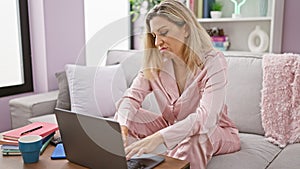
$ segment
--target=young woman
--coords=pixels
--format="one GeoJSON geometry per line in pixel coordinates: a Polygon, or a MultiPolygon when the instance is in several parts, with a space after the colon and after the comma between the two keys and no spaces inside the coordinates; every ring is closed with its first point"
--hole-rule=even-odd
{"type": "Polygon", "coordinates": [[[118,108],[115,118],[121,125],[124,142],[127,144],[128,137],[131,136],[139,140],[125,147],[125,151],[128,159],[136,154],[138,155],[151,152],[161,144],[163,144],[168,148],[167,155],[172,157],[189,161],[192,169],[204,169],[213,155],[235,152],[240,149],[240,142],[237,129],[231,120],[227,117],[227,108],[225,104],[225,99],[226,71],[227,66],[226,61],[222,53],[213,49],[209,35],[206,32],[200,25],[191,11],[180,2],[172,0],[166,0],[161,3],[150,10],[146,17],[146,23],[147,33],[145,39],[145,52],[143,68],[135,79],[132,85],[126,92],[122,98],[118,103],[118,108]],[[159,106],[161,113],[151,112],[140,107],[144,99],[150,92],[153,92],[159,106]]]}

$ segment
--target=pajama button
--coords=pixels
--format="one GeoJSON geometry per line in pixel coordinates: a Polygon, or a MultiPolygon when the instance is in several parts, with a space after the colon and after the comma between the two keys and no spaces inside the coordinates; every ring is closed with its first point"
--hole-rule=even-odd
{"type": "Polygon", "coordinates": [[[174,123],[177,123],[177,120],[174,120],[174,123]]]}

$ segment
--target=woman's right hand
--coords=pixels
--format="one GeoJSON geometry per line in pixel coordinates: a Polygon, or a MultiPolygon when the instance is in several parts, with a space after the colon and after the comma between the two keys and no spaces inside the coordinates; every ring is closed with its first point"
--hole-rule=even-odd
{"type": "Polygon", "coordinates": [[[124,145],[124,147],[126,147],[128,142],[127,137],[128,139],[128,130],[127,126],[123,126],[122,124],[121,129],[122,137],[124,145]]]}

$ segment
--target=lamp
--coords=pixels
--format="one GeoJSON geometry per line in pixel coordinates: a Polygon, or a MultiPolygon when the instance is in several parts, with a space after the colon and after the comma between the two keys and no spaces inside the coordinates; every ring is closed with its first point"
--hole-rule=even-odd
{"type": "Polygon", "coordinates": [[[242,0],[242,1],[238,3],[237,0],[231,0],[234,4],[234,13],[232,14],[232,18],[236,18],[241,17],[240,10],[241,6],[245,4],[246,0],[242,0]]]}

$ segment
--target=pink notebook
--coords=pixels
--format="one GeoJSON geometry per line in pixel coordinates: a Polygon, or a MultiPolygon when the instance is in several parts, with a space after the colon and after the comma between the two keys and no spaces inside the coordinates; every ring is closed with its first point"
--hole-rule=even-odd
{"type": "Polygon", "coordinates": [[[3,135],[3,139],[12,140],[18,140],[21,136],[30,135],[39,135],[43,137],[44,138],[46,137],[57,130],[58,130],[58,126],[57,124],[42,122],[35,122],[33,123],[32,123],[23,127],[17,128],[9,131],[4,134],[3,135]]]}

